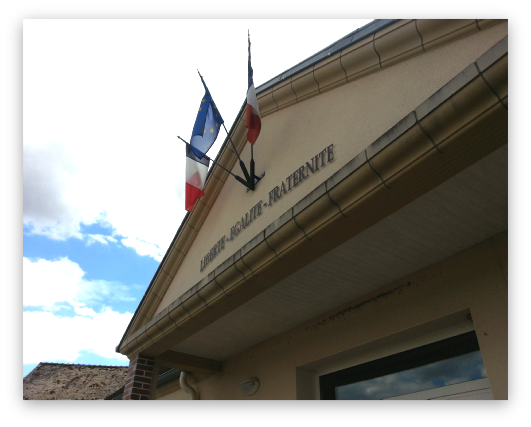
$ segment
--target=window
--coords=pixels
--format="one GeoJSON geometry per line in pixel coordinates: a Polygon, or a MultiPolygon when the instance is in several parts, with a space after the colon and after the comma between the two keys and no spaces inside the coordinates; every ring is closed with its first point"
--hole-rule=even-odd
{"type": "MultiPolygon", "coordinates": [[[[486,378],[486,372],[479,349],[479,345],[474,331],[366,363],[321,376],[319,382],[321,399],[330,400],[341,400],[352,399],[356,400],[383,399],[414,394],[416,399],[429,398],[418,393],[423,391],[446,387],[457,384],[466,383],[486,378]]],[[[485,389],[488,385],[488,381],[484,380],[478,387],[485,389]]],[[[479,398],[488,398],[490,394],[490,388],[484,396],[479,398]]],[[[470,394],[470,386],[466,389],[470,394]]],[[[458,389],[463,393],[463,388],[458,389]]]]}

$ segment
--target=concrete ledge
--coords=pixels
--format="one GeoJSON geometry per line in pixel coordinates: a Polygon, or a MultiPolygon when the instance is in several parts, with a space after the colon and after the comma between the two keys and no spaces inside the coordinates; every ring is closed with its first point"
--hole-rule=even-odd
{"type": "Polygon", "coordinates": [[[423,41],[423,46],[425,50],[431,49],[435,47],[470,33],[476,32],[480,30],[477,24],[477,20],[471,19],[425,19],[416,21],[417,29],[423,41]]]}
{"type": "Polygon", "coordinates": [[[398,62],[404,58],[423,52],[422,39],[417,30],[415,20],[403,20],[388,27],[375,34],[374,43],[374,47],[380,58],[380,64],[382,68],[392,65],[398,62]]]}
{"type": "Polygon", "coordinates": [[[259,244],[264,241],[265,237],[265,231],[262,231],[247,243],[240,249],[240,253],[243,258],[248,252],[249,252],[253,249],[259,244]]]}
{"type": "Polygon", "coordinates": [[[314,76],[313,68],[310,69],[306,71],[308,72],[293,79],[291,83],[291,87],[295,95],[297,103],[310,97],[316,96],[319,92],[319,86],[314,76]]]}
{"type": "Polygon", "coordinates": [[[318,64],[315,65],[313,71],[313,75],[318,85],[319,92],[322,93],[343,84],[347,83],[346,73],[341,63],[341,51],[339,53],[332,55],[318,64]]]}
{"type": "Polygon", "coordinates": [[[383,181],[388,188],[392,188],[389,182],[390,178],[399,173],[410,165],[414,161],[434,148],[433,143],[417,125],[408,129],[395,139],[392,143],[388,144],[384,150],[380,151],[369,159],[369,163],[374,171],[383,181]]]}
{"type": "Polygon", "coordinates": [[[301,200],[294,205],[292,212],[295,217],[297,215],[312,204],[318,199],[324,195],[326,195],[326,183],[324,182],[317,187],[301,200]]]}
{"type": "Polygon", "coordinates": [[[415,112],[418,120],[422,119],[439,106],[450,98],[479,75],[475,66],[471,64],[438,91],[415,109],[415,112]]]}
{"type": "Polygon", "coordinates": [[[275,87],[272,94],[275,101],[279,109],[285,108],[296,103],[297,99],[296,94],[292,88],[291,79],[283,81],[283,83],[275,87]]]}
{"type": "Polygon", "coordinates": [[[370,159],[392,143],[393,141],[406,132],[416,124],[416,118],[413,112],[409,114],[373,143],[365,150],[367,154],[367,158],[370,159]]]}
{"type": "Polygon", "coordinates": [[[350,161],[342,168],[331,176],[328,180],[325,181],[325,185],[328,193],[333,188],[340,182],[360,168],[367,162],[367,156],[365,151],[363,151],[350,161]]]}
{"type": "Polygon", "coordinates": [[[478,76],[471,81],[467,85],[463,86],[454,94],[441,103],[436,110],[437,114],[431,113],[418,120],[423,130],[428,134],[435,144],[439,144],[470,122],[471,118],[476,117],[484,111],[500,101],[485,83],[482,77],[478,76]]]}
{"type": "Polygon", "coordinates": [[[508,54],[508,35],[490,49],[484,54],[478,58],[476,62],[480,71],[483,72],[503,57],[508,54]]]}
{"type": "Polygon", "coordinates": [[[293,219],[293,213],[292,209],[290,209],[283,214],[277,219],[275,221],[265,228],[264,235],[266,239],[283,226],[289,221],[293,219]]]}
{"type": "Polygon", "coordinates": [[[508,55],[504,55],[502,58],[495,62],[488,68],[483,71],[482,75],[485,79],[486,83],[490,86],[494,94],[502,101],[503,105],[507,108],[508,104],[506,100],[508,97],[508,55]]]}
{"type": "Polygon", "coordinates": [[[298,211],[300,212],[295,216],[298,226],[302,228],[307,238],[314,231],[330,219],[341,213],[338,205],[333,202],[326,192],[319,197],[314,199],[312,203],[303,209],[298,211]]]}
{"type": "Polygon", "coordinates": [[[275,252],[276,256],[283,258],[282,254],[298,242],[306,238],[304,232],[296,223],[292,217],[289,222],[287,222],[281,227],[275,230],[277,232],[271,234],[266,238],[268,246],[275,252]]]}
{"type": "Polygon", "coordinates": [[[272,88],[257,95],[257,99],[258,101],[261,114],[264,117],[277,111],[278,111],[278,106],[272,94],[273,90],[272,88]]]}

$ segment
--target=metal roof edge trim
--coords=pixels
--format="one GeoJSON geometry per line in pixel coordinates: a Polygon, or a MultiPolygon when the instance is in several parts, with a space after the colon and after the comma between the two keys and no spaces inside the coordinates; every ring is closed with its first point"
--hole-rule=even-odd
{"type": "Polygon", "coordinates": [[[320,62],[324,59],[369,36],[396,22],[401,21],[398,19],[377,19],[350,33],[304,60],[292,67],[269,80],[263,84],[256,88],[257,95],[267,90],[288,78],[291,77],[320,62]]]}

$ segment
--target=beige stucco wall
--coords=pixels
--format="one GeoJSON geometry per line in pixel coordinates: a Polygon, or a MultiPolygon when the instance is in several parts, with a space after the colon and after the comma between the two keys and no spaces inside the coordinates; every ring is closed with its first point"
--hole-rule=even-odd
{"type": "MultiPolygon", "coordinates": [[[[241,247],[320,184],[327,179],[456,75],[507,34],[507,24],[503,23],[414,57],[279,111],[263,118],[262,131],[254,149],[257,166],[256,174],[266,173],[254,192],[246,192],[242,185],[229,177],[174,279],[154,313],[158,313],[207,275],[241,247]],[[259,201],[268,202],[270,191],[287,177],[330,144],[334,144],[335,159],[324,168],[313,174],[285,195],[272,206],[264,207],[262,213],[232,241],[226,242],[225,247],[204,270],[200,272],[200,262],[222,236],[230,237],[230,229],[259,201]]],[[[245,163],[249,164],[251,147],[248,143],[241,156],[245,163]]],[[[237,163],[233,173],[243,175],[237,163]]]]}
{"type": "MultiPolygon", "coordinates": [[[[475,328],[488,376],[495,399],[508,399],[507,300],[508,277],[507,262],[507,233],[502,233],[462,252],[386,286],[374,293],[350,302],[224,361],[222,372],[194,385],[201,399],[279,399],[316,398],[317,376],[428,343],[475,328]],[[239,390],[239,383],[250,377],[259,377],[261,388],[254,396],[246,397],[239,390]],[[473,323],[466,320],[466,313],[471,313],[473,323]]],[[[182,389],[161,397],[161,399],[189,399],[182,389]]]]}

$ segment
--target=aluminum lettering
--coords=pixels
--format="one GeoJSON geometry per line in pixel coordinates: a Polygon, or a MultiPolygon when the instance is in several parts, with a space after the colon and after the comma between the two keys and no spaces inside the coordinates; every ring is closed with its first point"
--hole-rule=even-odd
{"type": "Polygon", "coordinates": [[[330,162],[334,161],[334,157],[333,144],[331,144],[316,155],[312,157],[310,162],[307,162],[292,173],[279,186],[275,186],[269,193],[269,197],[268,206],[270,206],[306,179],[330,162]]]}

